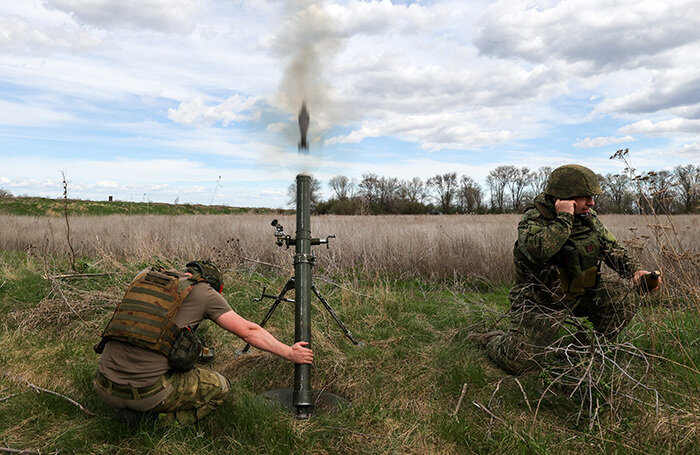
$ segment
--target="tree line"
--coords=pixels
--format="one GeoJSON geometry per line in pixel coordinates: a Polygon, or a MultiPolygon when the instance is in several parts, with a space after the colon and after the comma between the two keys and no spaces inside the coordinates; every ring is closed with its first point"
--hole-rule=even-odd
{"type": "MultiPolygon", "coordinates": [[[[511,165],[501,165],[490,171],[483,186],[467,175],[458,176],[456,172],[440,174],[424,179],[417,177],[407,180],[367,173],[359,180],[340,175],[331,178],[327,184],[332,193],[329,199],[323,200],[321,194],[321,182],[312,176],[311,185],[311,209],[318,214],[421,214],[440,213],[444,214],[463,213],[521,213],[536,195],[543,192],[552,167],[544,166],[535,170],[511,165]]],[[[659,213],[700,213],[700,166],[689,164],[671,170],[651,171],[638,175],[628,174],[597,174],[603,194],[597,197],[595,209],[600,213],[615,213],[626,214],[649,213],[652,209],[659,213]]],[[[296,199],[296,182],[288,188],[288,204],[293,207],[296,199]]]]}

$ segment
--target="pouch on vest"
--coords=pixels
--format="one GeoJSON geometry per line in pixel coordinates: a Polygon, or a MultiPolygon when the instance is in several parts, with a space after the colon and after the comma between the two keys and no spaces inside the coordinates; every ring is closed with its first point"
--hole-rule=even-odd
{"type": "Polygon", "coordinates": [[[597,269],[599,245],[595,236],[589,236],[582,239],[570,239],[561,251],[559,273],[561,291],[570,296],[575,296],[583,294],[587,290],[593,288],[597,285],[598,275],[598,269],[597,269]]]}
{"type": "Polygon", "coordinates": [[[185,327],[180,332],[173,345],[168,357],[169,366],[175,371],[182,372],[191,370],[195,365],[202,351],[202,345],[192,329],[189,327],[185,327]]]}

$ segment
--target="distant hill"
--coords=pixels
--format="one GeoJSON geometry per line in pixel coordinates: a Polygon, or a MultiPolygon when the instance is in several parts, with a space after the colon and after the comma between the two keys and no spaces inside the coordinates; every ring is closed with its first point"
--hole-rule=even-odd
{"type": "MultiPolygon", "coordinates": [[[[97,201],[68,199],[68,212],[70,216],[81,215],[91,216],[96,215],[127,214],[134,215],[176,215],[199,214],[227,214],[250,213],[269,213],[292,212],[287,210],[278,210],[266,208],[247,208],[218,205],[188,204],[176,204],[145,202],[105,201],[97,201]]],[[[36,197],[0,197],[0,214],[35,216],[63,216],[65,204],[64,199],[56,199],[36,197]]]]}

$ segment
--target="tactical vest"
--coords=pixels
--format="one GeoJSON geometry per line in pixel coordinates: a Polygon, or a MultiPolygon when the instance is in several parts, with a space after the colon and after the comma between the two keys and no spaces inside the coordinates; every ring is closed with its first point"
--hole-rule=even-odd
{"type": "Polygon", "coordinates": [[[560,291],[568,297],[576,297],[582,295],[588,290],[596,287],[598,283],[598,273],[599,257],[601,250],[601,243],[597,233],[589,219],[580,224],[574,223],[571,235],[555,258],[556,265],[559,273],[560,291]]]}
{"type": "Polygon", "coordinates": [[[176,341],[181,334],[181,330],[174,322],[182,303],[192,290],[193,285],[202,280],[174,271],[168,271],[158,268],[148,268],[143,271],[133,280],[102,335],[102,341],[95,350],[101,353],[105,340],[115,340],[124,342],[169,356],[176,341]]]}
{"type": "MultiPolygon", "coordinates": [[[[595,288],[598,284],[598,275],[599,257],[602,247],[598,234],[590,217],[574,223],[572,227],[572,232],[562,248],[552,259],[557,269],[559,281],[559,288],[557,293],[563,297],[574,298],[584,294],[587,290],[595,288]]],[[[539,201],[536,197],[534,204],[527,207],[526,211],[535,207],[546,219],[552,220],[556,215],[553,205],[539,201]]]]}

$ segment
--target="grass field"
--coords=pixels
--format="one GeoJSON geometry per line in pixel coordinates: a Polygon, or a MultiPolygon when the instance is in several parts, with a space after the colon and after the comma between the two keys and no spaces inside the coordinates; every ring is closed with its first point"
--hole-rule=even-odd
{"type": "MultiPolygon", "coordinates": [[[[70,223],[77,268],[83,273],[106,273],[88,278],[50,278],[70,271],[65,220],[58,218],[3,216],[0,250],[0,448],[37,453],[183,454],[264,453],[374,454],[387,453],[700,453],[700,308],[698,276],[700,216],[657,220],[643,217],[603,217],[604,221],[649,268],[662,268],[668,281],[663,293],[650,299],[628,294],[640,304],[636,319],[615,345],[590,357],[596,364],[595,383],[570,396],[550,375],[534,373],[513,378],[496,368],[467,336],[471,331],[506,326],[507,294],[512,267],[510,257],[517,216],[325,217],[312,219],[313,235],[337,234],[329,249],[318,247],[317,284],[355,336],[366,343],[361,347],[352,346],[321,306],[314,304],[312,337],[316,356],[312,377],[314,388],[328,390],[349,399],[351,407],[301,423],[257,397],[258,392],[291,385],[293,367],[279,358],[253,350],[249,356],[235,356],[244,343],[210,323],[201,328],[201,336],[218,353],[211,366],[232,379],[233,388],[225,403],[196,427],[145,427],[133,432],[115,423],[113,412],[99,401],[90,388],[98,357],[90,349],[135,272],[157,260],[176,267],[195,257],[215,257],[226,269],[225,297],[242,316],[259,321],[270,303],[253,301],[265,286],[270,292],[281,288],[291,272],[291,250],[275,247],[269,215],[246,214],[231,216],[135,216],[71,217],[70,223]],[[96,415],[89,416],[65,398],[72,398],[96,415]],[[63,396],[32,390],[28,382],[63,396]]],[[[293,308],[282,305],[269,323],[270,331],[288,344],[293,341],[293,308]]],[[[293,235],[294,218],[282,215],[279,220],[293,235]]]]}
{"type": "Polygon", "coordinates": [[[99,216],[119,214],[138,215],[174,215],[197,214],[227,214],[250,213],[271,213],[276,211],[263,208],[245,208],[216,205],[190,204],[174,204],[147,202],[119,201],[92,201],[68,199],[69,200],[37,197],[0,197],[0,214],[24,216],[38,216],[63,217],[67,208],[69,215],[99,216]]]}

